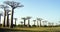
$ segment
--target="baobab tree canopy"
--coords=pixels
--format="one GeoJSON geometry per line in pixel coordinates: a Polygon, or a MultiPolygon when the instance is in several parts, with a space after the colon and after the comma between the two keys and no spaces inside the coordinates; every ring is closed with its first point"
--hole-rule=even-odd
{"type": "Polygon", "coordinates": [[[7,5],[0,5],[0,8],[4,9],[9,8],[7,5]]]}
{"type": "Polygon", "coordinates": [[[7,9],[6,10],[6,14],[10,14],[8,13],[12,11],[8,9],[7,9]]]}
{"type": "Polygon", "coordinates": [[[23,7],[23,5],[20,5],[22,4],[17,2],[11,1],[5,1],[4,3],[9,5],[10,6],[14,9],[18,7],[23,7]]]}
{"type": "Polygon", "coordinates": [[[42,21],[40,20],[44,20],[41,18],[37,18],[37,20],[42,21]]]}
{"type": "Polygon", "coordinates": [[[29,19],[33,18],[28,16],[25,18],[29,19]]]}

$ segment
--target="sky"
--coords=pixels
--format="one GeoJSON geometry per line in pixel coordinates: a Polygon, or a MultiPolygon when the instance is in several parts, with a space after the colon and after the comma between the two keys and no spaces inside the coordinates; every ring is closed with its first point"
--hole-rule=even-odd
{"type": "MultiPolygon", "coordinates": [[[[14,18],[18,18],[17,23],[17,24],[21,23],[19,22],[23,20],[20,18],[30,16],[33,17],[31,19],[31,23],[29,24],[34,24],[32,23],[33,21],[32,20],[36,19],[38,17],[44,19],[42,20],[47,20],[49,22],[59,23],[60,19],[60,14],[59,16],[60,12],[60,0],[8,0],[11,1],[15,1],[20,3],[25,6],[21,8],[16,8],[14,12],[14,18]]],[[[8,1],[6,0],[0,0],[0,4],[1,3],[5,1],[8,1]]],[[[1,12],[1,8],[0,10],[1,12]]]]}

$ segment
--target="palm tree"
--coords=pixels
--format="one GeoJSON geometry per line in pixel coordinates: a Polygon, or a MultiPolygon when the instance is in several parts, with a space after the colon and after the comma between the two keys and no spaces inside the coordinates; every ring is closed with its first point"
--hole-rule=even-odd
{"type": "Polygon", "coordinates": [[[25,27],[25,23],[27,19],[25,17],[21,18],[24,20],[24,25],[25,27]]]}
{"type": "Polygon", "coordinates": [[[40,27],[41,25],[41,21],[44,19],[40,18],[37,18],[38,21],[40,21],[40,27]]]}
{"type": "Polygon", "coordinates": [[[16,25],[17,18],[13,18],[15,19],[15,27],[16,25]]]}
{"type": "Polygon", "coordinates": [[[30,25],[30,21],[31,17],[28,16],[27,18],[28,22],[28,28],[30,25]]]}
{"type": "Polygon", "coordinates": [[[32,20],[34,21],[34,26],[36,21],[36,20],[32,20]]]}
{"type": "Polygon", "coordinates": [[[3,27],[5,27],[5,23],[6,13],[6,9],[9,8],[8,6],[4,5],[0,5],[0,8],[4,9],[4,18],[3,27]]]}
{"type": "Polygon", "coordinates": [[[0,11],[0,25],[1,23],[1,19],[2,13],[0,11]]]}
{"type": "Polygon", "coordinates": [[[6,10],[7,22],[7,27],[9,27],[9,16],[10,14],[8,13],[12,11],[8,9],[6,10]]]}
{"type": "Polygon", "coordinates": [[[12,9],[11,14],[11,28],[13,28],[13,17],[14,9],[18,7],[22,7],[24,6],[20,4],[20,3],[12,1],[5,1],[4,3],[10,6],[11,6],[12,9]]]}

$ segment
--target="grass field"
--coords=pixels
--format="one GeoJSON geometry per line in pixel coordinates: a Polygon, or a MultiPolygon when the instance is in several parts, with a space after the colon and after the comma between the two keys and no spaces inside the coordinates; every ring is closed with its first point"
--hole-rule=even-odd
{"type": "Polygon", "coordinates": [[[22,28],[18,27],[20,28],[0,28],[0,32],[1,31],[5,30],[3,31],[6,32],[4,31],[8,32],[60,32],[60,27],[40,27],[28,28],[22,28]]]}

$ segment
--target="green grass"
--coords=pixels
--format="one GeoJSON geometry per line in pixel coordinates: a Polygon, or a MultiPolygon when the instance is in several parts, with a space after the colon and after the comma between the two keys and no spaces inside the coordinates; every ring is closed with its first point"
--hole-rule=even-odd
{"type": "Polygon", "coordinates": [[[22,30],[26,30],[37,31],[57,31],[55,30],[59,31],[60,29],[60,27],[35,27],[33,28],[15,28],[13,29],[22,30]]]}
{"type": "Polygon", "coordinates": [[[37,27],[27,28],[23,28],[18,27],[14,28],[1,28],[4,29],[8,31],[19,31],[30,32],[60,32],[60,27],[37,27]]]}

